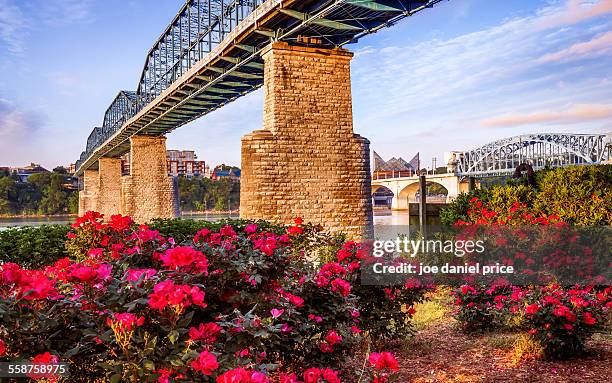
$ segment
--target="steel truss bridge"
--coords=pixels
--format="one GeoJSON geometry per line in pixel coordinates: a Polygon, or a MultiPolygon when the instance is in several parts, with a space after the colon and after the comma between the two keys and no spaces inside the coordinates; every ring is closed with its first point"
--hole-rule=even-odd
{"type": "Polygon", "coordinates": [[[454,168],[456,174],[460,176],[472,176],[481,177],[505,175],[513,173],[518,165],[525,163],[531,165],[535,171],[547,167],[559,167],[573,165],[598,164],[612,160],[612,134],[567,134],[543,133],[517,136],[499,140],[465,152],[453,152],[449,166],[454,168]]]}
{"type": "Polygon", "coordinates": [[[162,135],[217,109],[263,85],[263,63],[259,53],[273,41],[285,41],[293,44],[331,48],[357,42],[361,37],[392,25],[443,0],[189,0],[183,6],[149,51],[136,91],[120,91],[105,113],[102,126],[93,129],[87,140],[87,145],[76,164],[78,176],[89,168],[98,168],[97,159],[103,156],[118,157],[129,150],[129,139],[133,134],[162,135]]]}

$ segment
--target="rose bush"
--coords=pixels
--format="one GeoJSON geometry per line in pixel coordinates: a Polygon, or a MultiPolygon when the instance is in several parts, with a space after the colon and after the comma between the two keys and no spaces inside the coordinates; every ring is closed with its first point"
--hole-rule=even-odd
{"type": "MultiPolygon", "coordinates": [[[[472,278],[465,278],[467,283],[454,290],[455,317],[466,331],[484,330],[512,326],[523,330],[538,341],[547,355],[553,357],[566,357],[582,350],[585,342],[591,334],[602,329],[603,324],[608,320],[612,303],[610,287],[602,284],[609,281],[609,249],[595,251],[590,244],[599,245],[592,237],[581,238],[584,233],[559,220],[558,216],[535,215],[526,204],[515,202],[504,215],[487,208],[482,201],[475,197],[469,201],[468,221],[460,220],[456,224],[460,228],[458,236],[471,237],[480,236],[488,241],[489,257],[515,267],[520,276],[514,278],[514,283],[525,282],[520,286],[512,285],[506,280],[496,280],[489,284],[485,284],[472,278]],[[567,285],[567,281],[581,283],[567,285]],[[560,285],[558,281],[565,281],[566,285],[560,285]]],[[[466,261],[475,261],[468,254],[466,261]]]]}
{"type": "Polygon", "coordinates": [[[591,286],[584,287],[578,286],[566,288],[556,285],[551,285],[533,289],[525,296],[522,326],[530,335],[539,341],[547,355],[554,357],[567,357],[583,351],[585,340],[594,333],[603,329],[612,308],[611,288],[596,289],[591,286]]]}
{"type": "Polygon", "coordinates": [[[302,250],[296,252],[294,244],[305,231],[300,219],[282,233],[265,230],[255,222],[236,228],[226,224],[217,230],[200,229],[191,240],[179,244],[144,225],[136,226],[129,217],[113,216],[106,224],[98,213],[89,212],[74,224],[66,246],[76,259],[65,258],[41,269],[25,269],[13,262],[0,265],[0,360],[54,358],[70,364],[72,382],[108,381],[113,382],[186,382],[190,381],[231,382],[351,382],[358,374],[380,383],[391,381],[398,364],[390,353],[373,353],[364,372],[343,368],[367,338],[397,319],[398,327],[407,328],[410,313],[380,315],[420,300],[425,287],[409,286],[394,289],[373,286],[359,287],[360,263],[366,259],[362,245],[348,242],[340,249],[334,262],[316,267],[302,250]]]}

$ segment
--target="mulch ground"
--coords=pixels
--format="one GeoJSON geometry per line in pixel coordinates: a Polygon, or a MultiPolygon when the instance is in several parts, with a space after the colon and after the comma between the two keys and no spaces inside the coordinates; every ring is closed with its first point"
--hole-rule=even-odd
{"type": "Polygon", "coordinates": [[[512,334],[496,334],[470,335],[463,333],[457,328],[454,319],[446,317],[420,331],[402,350],[397,352],[400,365],[400,383],[431,383],[464,382],[474,383],[505,382],[586,382],[591,383],[612,382],[612,338],[600,335],[596,335],[588,342],[586,355],[563,361],[533,360],[522,361],[517,364],[512,362],[512,343],[516,336],[512,334]]]}

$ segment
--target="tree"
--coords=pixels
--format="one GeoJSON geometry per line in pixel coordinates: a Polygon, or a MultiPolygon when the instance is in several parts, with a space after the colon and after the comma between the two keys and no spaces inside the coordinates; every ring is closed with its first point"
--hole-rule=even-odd
{"type": "Polygon", "coordinates": [[[68,174],[68,170],[64,167],[62,166],[58,166],[53,169],[54,174],[55,173],[62,174],[68,174]]]}
{"type": "Polygon", "coordinates": [[[79,199],[79,197],[78,192],[72,192],[68,195],[66,204],[67,206],[67,212],[71,214],[75,214],[78,213],[79,199]]]}
{"type": "Polygon", "coordinates": [[[238,206],[240,189],[239,182],[231,179],[223,179],[214,181],[210,179],[190,178],[179,177],[179,192],[180,206],[182,211],[200,211],[213,207],[217,210],[226,210],[229,199],[231,206],[238,206]]]}
{"type": "Polygon", "coordinates": [[[49,183],[43,190],[43,197],[40,202],[39,209],[39,213],[44,214],[58,214],[66,211],[66,194],[63,190],[63,179],[62,175],[55,173],[50,174],[49,183]]]}
{"type": "Polygon", "coordinates": [[[16,189],[15,185],[15,181],[11,178],[6,176],[0,178],[0,214],[8,214],[12,212],[12,204],[11,202],[14,197],[16,189]]]}

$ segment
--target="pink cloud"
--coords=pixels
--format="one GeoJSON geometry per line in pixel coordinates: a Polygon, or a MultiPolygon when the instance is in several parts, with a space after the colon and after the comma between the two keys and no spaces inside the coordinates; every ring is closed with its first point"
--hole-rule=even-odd
{"type": "Polygon", "coordinates": [[[561,111],[543,111],[527,114],[510,114],[485,120],[480,123],[485,127],[510,127],[522,125],[541,123],[545,124],[549,123],[568,124],[604,119],[608,118],[612,118],[612,104],[577,104],[561,111]]]}
{"type": "Polygon", "coordinates": [[[612,0],[601,0],[595,4],[587,3],[582,0],[567,0],[565,7],[559,11],[542,17],[539,21],[537,27],[544,29],[567,25],[571,25],[612,12],[612,0]]]}
{"type": "Polygon", "coordinates": [[[538,61],[541,63],[588,57],[594,57],[612,53],[612,31],[600,35],[589,41],[575,44],[566,49],[557,52],[544,55],[538,61]]]}

